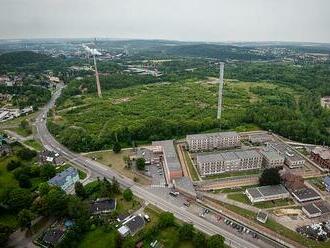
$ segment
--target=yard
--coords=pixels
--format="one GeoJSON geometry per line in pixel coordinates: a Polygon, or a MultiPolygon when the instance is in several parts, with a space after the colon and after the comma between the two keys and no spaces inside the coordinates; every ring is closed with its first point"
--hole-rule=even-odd
{"type": "Polygon", "coordinates": [[[193,164],[190,157],[188,153],[185,149],[182,149],[182,150],[184,154],[184,158],[186,161],[187,166],[188,164],[188,168],[192,178],[194,181],[198,181],[199,180],[198,176],[197,172],[198,173],[193,165],[193,164]]]}
{"type": "Polygon", "coordinates": [[[103,248],[116,247],[116,241],[119,234],[116,230],[106,230],[106,228],[102,227],[97,227],[96,229],[87,233],[81,241],[78,247],[81,248],[91,248],[89,247],[98,248],[103,248]]]}
{"type": "Polygon", "coordinates": [[[209,176],[207,176],[204,178],[205,180],[210,179],[226,178],[231,177],[250,176],[259,176],[261,174],[261,170],[245,170],[247,171],[243,171],[227,172],[223,173],[209,176]]]}
{"type": "Polygon", "coordinates": [[[289,199],[282,199],[271,201],[262,202],[258,203],[252,204],[246,195],[242,192],[238,193],[231,193],[227,195],[227,198],[233,200],[249,205],[252,205],[258,208],[265,208],[263,209],[270,208],[284,206],[292,205],[294,204],[293,200],[289,199]]]}
{"type": "Polygon", "coordinates": [[[38,151],[42,151],[43,150],[43,146],[40,144],[41,143],[35,140],[28,140],[23,143],[33,148],[38,151]]]}
{"type": "Polygon", "coordinates": [[[123,175],[132,179],[133,180],[137,180],[137,182],[141,184],[146,185],[150,184],[150,182],[147,178],[142,176],[127,168],[124,161],[124,157],[126,156],[130,156],[132,153],[132,149],[127,149],[123,150],[119,153],[115,153],[111,150],[92,152],[84,154],[86,156],[112,168],[113,169],[119,172],[119,174],[123,175]]]}

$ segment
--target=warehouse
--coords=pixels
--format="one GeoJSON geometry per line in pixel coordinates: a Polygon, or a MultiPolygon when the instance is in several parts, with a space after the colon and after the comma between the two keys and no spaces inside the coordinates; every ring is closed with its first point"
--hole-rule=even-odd
{"type": "Polygon", "coordinates": [[[251,188],[246,189],[245,193],[247,197],[248,197],[252,204],[259,202],[269,201],[271,200],[284,199],[289,197],[290,195],[288,191],[286,190],[284,186],[280,185],[272,185],[268,186],[264,186],[251,188]]]}

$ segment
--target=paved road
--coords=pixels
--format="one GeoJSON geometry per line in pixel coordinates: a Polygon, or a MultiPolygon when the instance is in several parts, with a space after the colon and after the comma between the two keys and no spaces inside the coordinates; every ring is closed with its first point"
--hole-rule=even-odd
{"type": "Polygon", "coordinates": [[[47,111],[54,105],[56,99],[60,94],[60,89],[55,92],[51,100],[40,112],[36,119],[36,124],[37,132],[42,143],[46,149],[52,150],[58,153],[68,160],[73,164],[79,168],[86,169],[90,172],[92,176],[97,176],[111,178],[115,177],[123,187],[130,187],[134,194],[147,202],[155,205],[163,210],[172,212],[176,217],[184,221],[193,223],[196,228],[210,235],[216,234],[220,234],[225,237],[226,243],[230,245],[231,247],[252,248],[260,247],[260,245],[255,244],[251,241],[239,237],[233,233],[223,229],[206,220],[202,219],[198,216],[183,209],[150,192],[146,189],[136,184],[130,179],[118,174],[110,168],[93,160],[82,156],[82,155],[74,153],[69,150],[54,139],[47,129],[46,124],[47,111]]]}

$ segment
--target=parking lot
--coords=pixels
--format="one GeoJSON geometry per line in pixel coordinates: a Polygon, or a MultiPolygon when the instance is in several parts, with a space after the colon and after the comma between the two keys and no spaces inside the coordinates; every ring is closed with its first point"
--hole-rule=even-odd
{"type": "Polygon", "coordinates": [[[152,187],[164,187],[166,183],[165,177],[162,165],[160,164],[153,164],[155,165],[150,165],[146,166],[146,170],[145,174],[151,177],[151,183],[152,187]]]}

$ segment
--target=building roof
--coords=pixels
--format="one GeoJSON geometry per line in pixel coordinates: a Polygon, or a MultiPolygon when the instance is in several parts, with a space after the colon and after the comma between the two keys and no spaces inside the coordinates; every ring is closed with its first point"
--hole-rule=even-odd
{"type": "Polygon", "coordinates": [[[288,146],[279,142],[271,141],[269,141],[268,143],[267,141],[268,147],[270,146],[274,149],[281,153],[285,158],[285,159],[289,160],[293,162],[300,161],[305,161],[305,159],[299,154],[294,150],[292,149],[288,146]]]}
{"type": "Polygon", "coordinates": [[[303,188],[292,191],[292,193],[295,197],[297,200],[301,202],[314,200],[322,198],[320,196],[314,189],[305,187],[306,188],[303,188]]]}
{"type": "Polygon", "coordinates": [[[261,158],[261,153],[260,155],[257,151],[250,149],[252,150],[240,150],[230,151],[211,153],[205,153],[197,154],[197,163],[207,163],[212,162],[236,160],[252,158],[259,157],[261,158]]]}
{"type": "Polygon", "coordinates": [[[114,210],[116,207],[116,200],[114,199],[105,198],[103,199],[99,199],[95,201],[90,203],[90,211],[95,214],[98,213],[102,212],[106,212],[114,210]]]}
{"type": "Polygon", "coordinates": [[[65,232],[63,230],[57,229],[51,229],[47,231],[43,237],[43,241],[46,243],[55,245],[53,244],[55,244],[61,240],[65,232]]]}
{"type": "Polygon", "coordinates": [[[284,157],[280,155],[277,151],[269,147],[266,147],[261,150],[260,151],[261,154],[269,160],[284,160],[284,157]]]}
{"type": "Polygon", "coordinates": [[[326,176],[324,179],[324,183],[328,186],[330,186],[330,176],[326,176]]]}
{"type": "Polygon", "coordinates": [[[311,151],[315,154],[318,154],[322,159],[326,160],[330,160],[330,149],[325,147],[317,147],[315,148],[311,151]]]}
{"type": "Polygon", "coordinates": [[[252,188],[248,188],[246,191],[254,198],[260,198],[272,196],[285,194],[289,193],[285,188],[285,187],[280,184],[281,185],[272,185],[257,187],[252,188]]]}
{"type": "Polygon", "coordinates": [[[174,144],[174,140],[166,140],[162,141],[153,141],[151,145],[160,146],[163,148],[163,153],[168,167],[170,171],[176,171],[181,170],[181,166],[178,158],[174,144]]]}
{"type": "Polygon", "coordinates": [[[55,176],[49,180],[48,179],[48,183],[59,187],[63,186],[66,182],[67,177],[71,176],[72,177],[76,177],[78,174],[78,172],[76,168],[70,167],[55,176]]]}
{"type": "Polygon", "coordinates": [[[121,236],[126,236],[129,232],[130,231],[128,227],[126,226],[122,226],[118,229],[118,233],[119,232],[121,236]]]}
{"type": "Polygon", "coordinates": [[[136,215],[137,216],[133,216],[124,222],[123,225],[127,226],[131,233],[131,234],[135,234],[138,231],[144,226],[145,222],[144,218],[142,216],[136,215]]]}
{"type": "Polygon", "coordinates": [[[206,139],[216,137],[225,138],[229,138],[234,136],[238,136],[240,135],[236,132],[232,131],[227,131],[229,132],[221,132],[211,133],[197,134],[187,135],[186,138],[187,140],[192,139],[206,139]]]}
{"type": "Polygon", "coordinates": [[[303,209],[310,215],[320,215],[330,213],[330,208],[329,204],[325,201],[317,201],[319,202],[314,202],[303,205],[303,209]]]}

